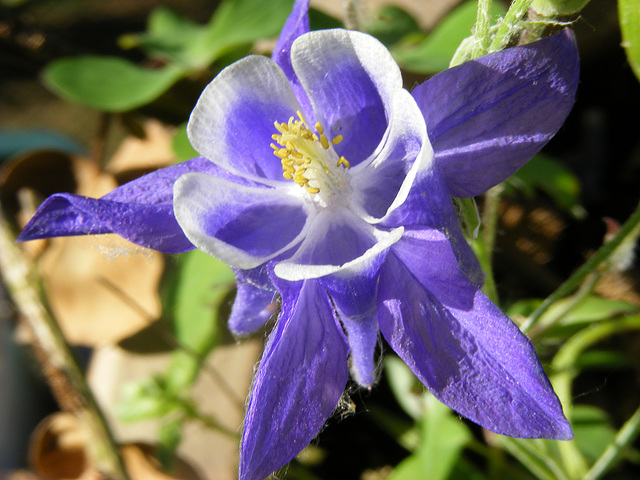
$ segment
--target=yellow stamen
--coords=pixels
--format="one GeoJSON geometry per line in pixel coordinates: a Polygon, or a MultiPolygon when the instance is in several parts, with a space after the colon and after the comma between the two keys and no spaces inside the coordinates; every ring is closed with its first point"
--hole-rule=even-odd
{"type": "Polygon", "coordinates": [[[350,167],[350,162],[348,162],[344,156],[341,156],[338,161],[337,164],[337,166],[345,165],[343,166],[347,169],[351,168],[350,167]]]}

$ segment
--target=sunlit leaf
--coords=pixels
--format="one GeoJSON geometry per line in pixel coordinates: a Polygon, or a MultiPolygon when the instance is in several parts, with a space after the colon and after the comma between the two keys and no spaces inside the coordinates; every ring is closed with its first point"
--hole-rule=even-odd
{"type": "Polygon", "coordinates": [[[577,177],[567,168],[559,162],[548,156],[538,154],[513,175],[509,180],[509,184],[513,185],[529,193],[537,188],[545,192],[555,201],[557,205],[581,217],[583,210],[579,203],[581,187],[577,177]]]}
{"type": "Polygon", "coordinates": [[[48,64],[45,69],[43,79],[46,86],[66,100],[109,112],[120,112],[130,110],[151,102],[163,93],[184,74],[184,69],[174,66],[169,66],[159,69],[144,68],[118,57],[83,56],[61,59],[48,64]]]}
{"type": "Polygon", "coordinates": [[[589,0],[533,0],[531,7],[536,13],[545,17],[553,17],[563,15],[571,15],[580,12],[589,2],[589,0]]]}
{"type": "Polygon", "coordinates": [[[390,480],[421,480],[427,478],[431,480],[446,480],[451,473],[464,447],[471,439],[471,435],[465,424],[455,417],[450,409],[431,396],[427,396],[425,413],[421,421],[422,427],[422,438],[417,450],[409,457],[399,464],[388,478],[390,480]]]}
{"type": "Polygon", "coordinates": [[[169,391],[179,392],[190,385],[196,378],[205,357],[219,340],[222,310],[228,308],[227,299],[235,284],[235,277],[231,269],[218,260],[198,250],[194,250],[180,256],[178,272],[174,280],[174,287],[169,299],[168,312],[172,319],[175,338],[180,348],[174,355],[165,376],[169,391]]]}
{"type": "MultiPolygon", "coordinates": [[[[418,38],[410,36],[391,49],[394,56],[402,68],[418,73],[434,73],[448,68],[451,60],[458,47],[464,39],[470,35],[476,19],[477,2],[471,1],[461,5],[444,18],[429,35],[418,38]]],[[[495,16],[502,15],[505,11],[501,3],[493,2],[493,12],[495,16]]]]}
{"type": "Polygon", "coordinates": [[[640,0],[619,0],[618,3],[619,18],[623,42],[622,44],[627,55],[627,58],[637,78],[640,80],[640,0]]]}
{"type": "Polygon", "coordinates": [[[366,32],[374,36],[387,46],[391,46],[410,34],[420,34],[420,28],[417,22],[408,12],[396,6],[390,5],[381,7],[376,13],[374,19],[366,28],[366,32]]]}
{"type": "Polygon", "coordinates": [[[157,378],[149,378],[142,381],[133,383],[125,384],[122,389],[121,397],[116,407],[116,411],[119,419],[125,422],[137,422],[137,421],[162,417],[180,409],[182,407],[171,396],[167,395],[166,390],[161,380],[157,378]]]}
{"type": "Polygon", "coordinates": [[[594,461],[603,453],[606,448],[615,438],[616,433],[611,424],[611,420],[605,411],[593,406],[585,405],[576,405],[571,409],[570,414],[576,442],[580,450],[589,460],[594,461]]]}
{"type": "Polygon", "coordinates": [[[192,147],[188,139],[186,131],[186,122],[176,128],[176,130],[172,140],[172,149],[178,162],[185,161],[200,155],[192,147]]]}

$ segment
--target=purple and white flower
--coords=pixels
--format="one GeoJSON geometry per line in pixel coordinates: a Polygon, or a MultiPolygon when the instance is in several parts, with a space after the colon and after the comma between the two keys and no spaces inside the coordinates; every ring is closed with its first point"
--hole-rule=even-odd
{"type": "Polygon", "coordinates": [[[55,236],[116,233],[137,244],[172,253],[197,248],[228,263],[236,272],[239,286],[229,325],[235,334],[247,334],[267,322],[275,295],[281,298],[281,311],[266,345],[251,393],[242,438],[240,479],[260,480],[288,462],[314,438],[338,404],[349,377],[365,388],[375,383],[374,355],[379,333],[439,400],[485,428],[509,436],[571,439],[572,431],[527,337],[478,289],[481,277],[476,260],[463,239],[450,196],[475,196],[504,180],[533,156],[559,129],[573,104],[578,78],[578,58],[574,38],[568,30],[548,39],[488,55],[441,73],[409,92],[403,88],[400,70],[385,47],[367,34],[337,29],[309,32],[306,0],[297,1],[272,58],[251,55],[227,67],[205,89],[189,120],[189,140],[202,157],[149,174],[97,199],[59,193],[46,200],[20,236],[21,241],[55,236]]]}

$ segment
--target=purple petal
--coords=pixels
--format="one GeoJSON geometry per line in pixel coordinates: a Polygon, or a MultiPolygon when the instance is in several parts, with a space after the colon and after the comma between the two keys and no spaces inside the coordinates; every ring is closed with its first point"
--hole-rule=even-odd
{"type": "Polygon", "coordinates": [[[18,238],[18,242],[60,236],[70,236],[115,233],[136,244],[168,253],[184,252],[194,248],[185,236],[174,217],[172,204],[173,194],[173,185],[177,178],[189,172],[215,172],[220,169],[205,159],[197,158],[186,162],[162,169],[139,178],[114,190],[100,199],[94,199],[66,193],[52,195],[40,207],[18,238]]]}
{"type": "Polygon", "coordinates": [[[403,225],[408,226],[426,226],[444,232],[448,239],[457,257],[459,266],[475,285],[482,286],[485,278],[477,259],[464,237],[461,230],[459,220],[447,188],[442,179],[434,169],[429,169],[421,172],[414,182],[407,198],[404,203],[391,213],[382,223],[385,227],[392,228],[403,225]]]}
{"type": "Polygon", "coordinates": [[[344,271],[357,271],[361,268],[365,268],[370,259],[378,255],[398,240],[402,234],[402,227],[389,231],[378,230],[360,218],[349,209],[337,207],[333,209],[323,209],[314,216],[309,228],[305,233],[305,238],[292,257],[275,264],[274,270],[276,275],[284,280],[295,281],[320,277],[344,271]]]}
{"type": "Polygon", "coordinates": [[[231,332],[239,336],[248,334],[263,326],[276,311],[276,291],[270,279],[266,268],[261,267],[250,270],[235,270],[237,285],[237,292],[228,322],[231,332]]]}
{"type": "Polygon", "coordinates": [[[415,89],[413,95],[421,109],[427,123],[427,128],[436,156],[436,163],[452,195],[463,197],[478,195],[507,178],[542,148],[559,129],[572,107],[578,82],[579,62],[575,39],[569,29],[559,34],[537,42],[484,56],[438,74],[415,89]]]}
{"type": "Polygon", "coordinates": [[[391,346],[436,397],[456,411],[484,427],[498,433],[515,437],[565,439],[572,438],[571,429],[562,412],[562,408],[538,360],[530,342],[509,319],[459,272],[455,258],[443,234],[435,231],[424,230],[406,233],[404,238],[393,249],[382,268],[379,290],[380,329],[391,346]]]}
{"type": "MultiPolygon", "coordinates": [[[[174,209],[175,215],[186,236],[197,248],[223,261],[234,268],[247,269],[255,268],[299,243],[304,237],[309,221],[309,206],[298,197],[287,194],[287,188],[277,189],[242,185],[210,175],[193,173],[181,177],[174,185],[174,209]]],[[[298,189],[296,185],[291,182],[291,188],[298,189]]]]}
{"type": "Polygon", "coordinates": [[[275,48],[273,49],[272,59],[284,72],[288,79],[298,99],[304,110],[310,110],[310,104],[306,93],[300,84],[300,82],[294,71],[292,66],[290,53],[293,42],[300,36],[310,31],[308,14],[309,4],[309,0],[296,0],[291,13],[288,18],[282,30],[275,48]]]}
{"type": "Polygon", "coordinates": [[[377,222],[403,203],[407,197],[416,176],[430,164],[433,158],[433,151],[428,139],[422,115],[410,94],[405,90],[400,90],[393,98],[390,110],[389,126],[382,147],[368,160],[349,170],[353,191],[353,201],[355,205],[370,222],[377,222]]]}
{"type": "Polygon", "coordinates": [[[321,278],[319,282],[330,296],[335,309],[347,334],[350,350],[352,376],[359,385],[366,387],[371,386],[375,380],[375,364],[374,360],[375,350],[378,340],[378,326],[376,306],[376,297],[379,269],[386,256],[388,249],[372,257],[367,261],[360,265],[358,269],[351,269],[321,278]]]}
{"type": "Polygon", "coordinates": [[[190,117],[187,129],[190,142],[200,154],[229,171],[248,178],[284,182],[280,160],[274,154],[270,145],[273,141],[272,135],[277,133],[273,122],[286,122],[301,108],[284,73],[272,60],[262,56],[253,55],[242,59],[225,68],[203,91],[190,117]]]}
{"type": "Polygon", "coordinates": [[[337,405],[347,382],[347,360],[348,349],[343,333],[334,320],[330,301],[315,281],[307,281],[303,283],[277,282],[283,298],[282,313],[265,349],[255,381],[246,416],[242,440],[240,464],[240,480],[262,480],[287,463],[308,444],[320,430],[337,405]]]}
{"type": "Polygon", "coordinates": [[[383,138],[387,125],[388,110],[394,94],[402,88],[402,78],[398,67],[386,48],[371,36],[357,32],[337,29],[311,32],[298,38],[293,44],[291,52],[293,68],[310,99],[317,119],[325,129],[330,140],[340,134],[345,139],[334,148],[339,155],[343,155],[354,166],[370,156],[383,138]]]}

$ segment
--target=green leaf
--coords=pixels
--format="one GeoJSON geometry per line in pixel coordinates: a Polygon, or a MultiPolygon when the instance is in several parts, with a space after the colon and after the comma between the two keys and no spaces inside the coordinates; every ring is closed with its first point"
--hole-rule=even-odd
{"type": "Polygon", "coordinates": [[[512,455],[534,475],[541,480],[570,480],[562,467],[562,460],[561,455],[558,449],[558,442],[538,439],[520,439],[497,435],[495,438],[498,444],[512,455]]]}
{"type": "MultiPolygon", "coordinates": [[[[433,73],[447,69],[458,47],[471,32],[476,20],[477,3],[472,0],[461,5],[444,18],[429,35],[410,35],[390,50],[402,68],[418,73],[433,73]]],[[[494,17],[504,14],[505,10],[501,3],[493,2],[494,17]]]]}
{"type": "Polygon", "coordinates": [[[163,417],[182,408],[179,402],[176,402],[172,396],[167,394],[163,381],[159,378],[153,377],[137,382],[125,384],[122,389],[122,394],[120,399],[116,406],[116,412],[119,419],[125,422],[135,422],[150,419],[163,417]]]}
{"type": "Polygon", "coordinates": [[[391,389],[397,401],[404,411],[414,419],[418,419],[422,417],[424,413],[424,387],[422,386],[406,364],[400,358],[390,355],[385,357],[384,363],[385,373],[391,389]]]}
{"type": "Polygon", "coordinates": [[[161,424],[158,430],[158,441],[157,456],[164,470],[168,472],[171,472],[175,466],[175,452],[182,441],[183,419],[175,419],[161,424]]]}
{"type": "Polygon", "coordinates": [[[220,325],[225,316],[224,310],[229,307],[228,298],[235,284],[235,277],[232,270],[220,261],[198,250],[194,250],[180,256],[178,271],[174,280],[170,303],[169,312],[172,317],[174,333],[178,344],[183,348],[174,354],[165,376],[168,391],[179,393],[190,386],[198,375],[203,360],[219,340],[221,335],[220,325]]]}
{"type": "Polygon", "coordinates": [[[580,12],[589,2],[589,0],[533,0],[531,7],[536,13],[545,17],[551,17],[574,14],[580,12]]]}
{"type": "Polygon", "coordinates": [[[640,0],[618,0],[619,18],[622,36],[622,44],[625,50],[629,64],[630,64],[637,78],[640,80],[640,0]]]}
{"type": "Polygon", "coordinates": [[[415,452],[397,466],[387,480],[422,480],[426,478],[433,480],[447,480],[455,465],[459,461],[459,457],[466,444],[472,439],[471,435],[465,424],[453,415],[451,410],[429,394],[426,398],[425,414],[421,421],[422,427],[422,435],[421,442],[415,452]]]}
{"type": "Polygon", "coordinates": [[[272,0],[268,2],[261,0],[224,0],[217,9],[207,26],[207,32],[193,47],[194,52],[198,52],[201,58],[206,58],[211,62],[233,49],[244,44],[251,44],[260,39],[277,37],[293,6],[293,0],[272,0]]]}
{"type": "Polygon", "coordinates": [[[582,405],[575,405],[570,412],[572,426],[575,438],[575,442],[583,455],[592,462],[598,459],[610,443],[614,441],[616,432],[612,426],[610,418],[606,412],[594,406],[582,405]]]}
{"type": "Polygon", "coordinates": [[[191,145],[188,139],[186,129],[186,122],[177,127],[172,139],[172,149],[176,157],[178,162],[182,162],[200,156],[191,145]]]}
{"type": "Polygon", "coordinates": [[[366,32],[375,37],[387,46],[392,46],[410,34],[420,34],[420,27],[414,18],[406,11],[396,6],[388,5],[390,6],[384,6],[377,11],[372,22],[366,26],[366,32]]]}
{"type": "Polygon", "coordinates": [[[534,189],[538,188],[546,193],[555,201],[557,205],[571,212],[579,218],[585,214],[579,203],[580,193],[580,184],[576,176],[568,169],[556,160],[543,154],[538,154],[513,175],[509,180],[510,184],[519,188],[527,193],[533,193],[534,189]]]}
{"type": "Polygon", "coordinates": [[[165,7],[158,7],[149,16],[146,33],[120,36],[119,43],[122,48],[140,47],[149,56],[180,63],[188,67],[197,69],[206,67],[191,46],[201,43],[207,32],[206,26],[197,24],[165,7]]]}
{"type": "Polygon", "coordinates": [[[562,299],[554,303],[539,320],[539,327],[543,328],[550,323],[553,324],[545,335],[549,337],[556,337],[565,338],[585,326],[600,322],[625,314],[630,314],[638,312],[639,308],[635,305],[624,301],[609,299],[593,295],[585,298],[578,304],[574,306],[567,312],[563,314],[567,305],[571,305],[573,298],[568,298],[562,299]]]}
{"type": "Polygon", "coordinates": [[[66,100],[109,112],[120,112],[134,109],[151,102],[171,87],[184,73],[184,69],[170,65],[160,69],[150,69],[141,67],[121,58],[115,57],[83,56],[62,59],[52,62],[45,68],[43,79],[46,86],[66,100]]]}

